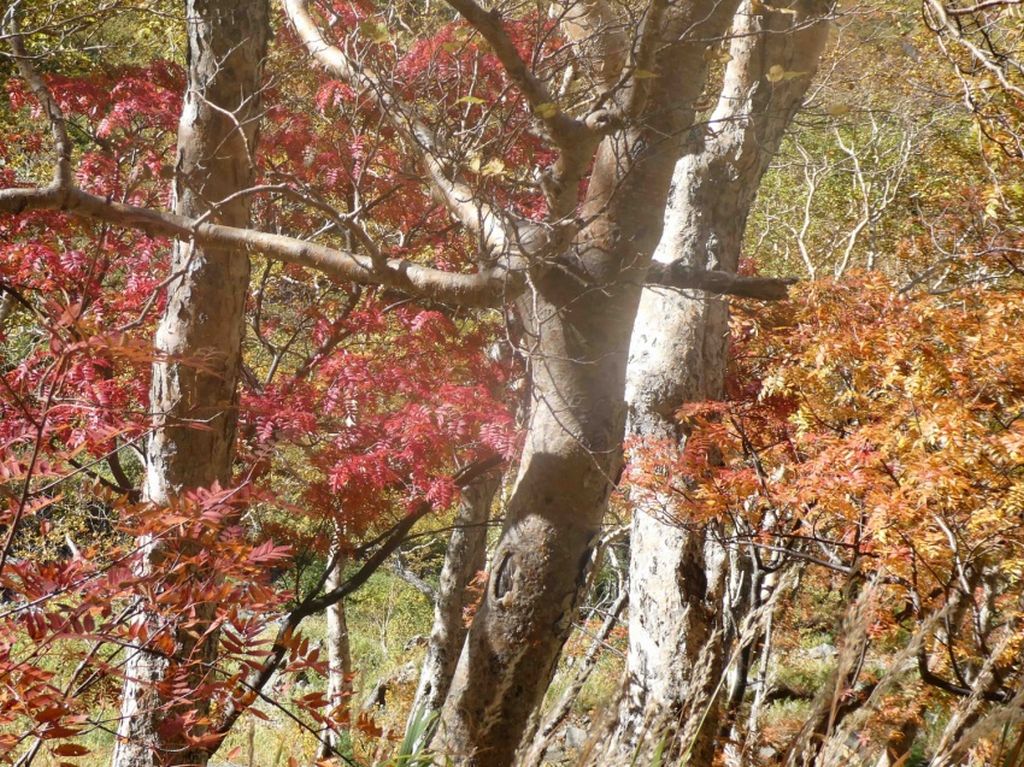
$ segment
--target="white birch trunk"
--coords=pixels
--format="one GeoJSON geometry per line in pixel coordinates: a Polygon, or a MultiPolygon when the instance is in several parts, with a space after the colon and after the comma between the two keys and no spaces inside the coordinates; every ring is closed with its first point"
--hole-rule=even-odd
{"type": "MultiPolygon", "coordinates": [[[[328,658],[327,697],[332,718],[336,722],[348,722],[350,716],[353,672],[349,636],[345,608],[345,600],[341,599],[326,609],[326,643],[328,658]]],[[[317,757],[326,760],[341,748],[341,733],[348,729],[348,724],[340,727],[328,727],[321,735],[322,742],[317,757]]],[[[341,586],[344,580],[345,557],[337,556],[337,549],[333,548],[330,554],[335,560],[324,586],[328,592],[341,586]]]]}
{"type": "Polygon", "coordinates": [[[461,494],[459,508],[449,542],[437,589],[432,628],[412,711],[412,717],[421,717],[439,712],[444,704],[465,638],[468,631],[463,612],[468,603],[472,581],[485,566],[487,530],[491,506],[499,484],[498,478],[485,478],[464,489],[461,494]]]}
{"type": "MultiPolygon", "coordinates": [[[[681,258],[697,269],[737,270],[746,220],[760,180],[811,80],[827,37],[826,3],[797,0],[789,8],[753,11],[747,2],[737,15],[722,94],[704,139],[676,164],[666,215],[664,232],[654,258],[666,264],[681,258]]],[[[685,753],[694,765],[710,764],[717,729],[716,694],[727,648],[719,641],[723,552],[714,553],[716,575],[711,575],[703,533],[686,529],[674,515],[671,498],[643,500],[633,514],[627,688],[611,747],[622,759],[651,749],[664,737],[670,759],[685,753]]],[[[707,295],[693,296],[662,288],[647,288],[643,293],[630,349],[627,391],[631,435],[643,439],[683,441],[673,414],[685,403],[722,397],[727,348],[728,308],[724,299],[707,295]]]]}
{"type": "MultiPolygon", "coordinates": [[[[167,304],[156,334],[150,398],[154,429],[148,445],[144,499],[161,506],[183,490],[230,483],[238,400],[237,389],[249,270],[246,254],[220,248],[206,248],[178,242],[174,246],[170,269],[181,275],[168,285],[167,304]],[[214,370],[200,371],[195,367],[197,357],[214,370]]],[[[174,212],[195,217],[209,212],[210,204],[250,185],[254,173],[250,158],[257,139],[262,69],[269,29],[269,13],[266,0],[188,0],[186,7],[188,31],[188,83],[179,127],[174,197],[174,212]]],[[[167,674],[167,662],[142,648],[129,651],[113,767],[151,767],[155,765],[204,764],[208,756],[189,747],[179,733],[160,733],[160,724],[175,713],[166,709],[154,685],[167,674]]],[[[222,207],[211,219],[228,225],[245,226],[249,223],[249,199],[242,197],[222,207]]],[[[178,655],[186,657],[195,651],[207,657],[215,648],[214,638],[197,651],[190,637],[175,630],[175,626],[161,626],[160,630],[176,635],[178,655]]],[[[152,543],[143,541],[149,569],[161,555],[152,543]]],[[[193,701],[192,706],[202,714],[208,702],[193,701]]]]}

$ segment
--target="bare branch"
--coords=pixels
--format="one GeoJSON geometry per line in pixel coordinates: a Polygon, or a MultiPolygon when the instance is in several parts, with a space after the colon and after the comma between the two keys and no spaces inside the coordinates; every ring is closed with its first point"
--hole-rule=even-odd
{"type": "Polygon", "coordinates": [[[571,216],[578,202],[579,183],[602,137],[621,126],[621,118],[608,109],[598,108],[581,120],[568,115],[555,103],[555,99],[543,81],[536,77],[521,57],[503,25],[500,13],[496,10],[486,11],[473,0],[447,0],[481,35],[490,45],[508,76],[524,95],[534,115],[542,124],[559,150],[559,157],[543,174],[542,183],[549,205],[551,220],[559,220],[571,216]]]}
{"type": "Polygon", "coordinates": [[[695,268],[682,261],[675,261],[671,263],[652,262],[648,271],[647,284],[680,289],[698,289],[711,293],[766,300],[784,300],[788,294],[788,287],[798,281],[793,278],[776,278],[743,276],[720,270],[703,270],[695,268]]]}
{"type": "Polygon", "coordinates": [[[481,250],[492,259],[526,246],[528,251],[542,231],[541,227],[527,227],[525,222],[516,221],[504,212],[496,210],[477,196],[469,186],[447,171],[435,132],[419,119],[411,115],[410,110],[385,88],[371,72],[358,68],[340,48],[327,42],[310,15],[307,0],[284,0],[285,10],[300,39],[313,57],[326,69],[352,86],[373,93],[381,109],[397,130],[418,148],[425,168],[440,199],[460,222],[479,237],[481,250]]]}
{"type": "Polygon", "coordinates": [[[436,590],[430,584],[407,567],[407,565],[402,561],[400,551],[396,556],[396,560],[392,565],[392,572],[399,578],[414,588],[429,600],[433,601],[436,597],[436,590]]]}
{"type": "Polygon", "coordinates": [[[43,80],[25,49],[17,18],[17,12],[20,2],[14,2],[6,13],[3,26],[7,30],[11,48],[21,77],[27,82],[40,104],[50,123],[56,157],[52,186],[57,189],[69,188],[72,182],[72,172],[71,157],[72,147],[67,131],[64,115],[43,80]]]}
{"type": "Polygon", "coordinates": [[[584,123],[573,118],[559,109],[546,85],[534,75],[521,57],[503,25],[500,12],[495,9],[487,12],[473,0],[447,0],[448,4],[473,26],[489,44],[508,76],[523,94],[534,113],[547,128],[555,142],[562,146],[581,139],[580,133],[587,129],[584,123]]]}
{"type": "MultiPolygon", "coordinates": [[[[239,701],[233,701],[227,708],[214,732],[220,739],[210,752],[215,752],[240,716],[256,699],[285,658],[293,636],[304,619],[325,609],[352,593],[367,581],[401,545],[414,525],[434,508],[431,503],[424,501],[386,534],[376,551],[366,559],[362,567],[339,586],[324,594],[319,593],[326,582],[326,574],[335,564],[329,563],[321,582],[287,615],[278,632],[270,653],[264,661],[252,671],[243,683],[246,691],[239,701]]],[[[464,467],[452,477],[456,486],[464,488],[502,463],[500,456],[491,456],[464,467]]]]}
{"type": "Polygon", "coordinates": [[[579,694],[595,667],[607,640],[628,602],[629,590],[622,590],[608,611],[606,618],[581,660],[574,678],[564,692],[556,705],[546,716],[533,740],[533,744],[524,760],[526,767],[537,767],[542,763],[553,736],[569,715],[579,694]]]}
{"type": "MultiPolygon", "coordinates": [[[[336,278],[366,285],[386,286],[410,295],[462,306],[493,307],[518,296],[524,288],[519,275],[496,266],[469,274],[449,272],[400,259],[389,259],[380,264],[369,257],[287,236],[210,223],[198,223],[193,219],[169,212],[117,203],[73,187],[69,189],[39,188],[18,188],[0,189],[0,212],[17,214],[30,210],[62,210],[87,218],[207,246],[232,247],[319,271],[336,278]]],[[[796,280],[739,276],[720,271],[706,271],[690,267],[681,262],[666,264],[654,262],[648,272],[647,283],[680,289],[692,289],[764,300],[785,299],[787,288],[796,280]]]]}

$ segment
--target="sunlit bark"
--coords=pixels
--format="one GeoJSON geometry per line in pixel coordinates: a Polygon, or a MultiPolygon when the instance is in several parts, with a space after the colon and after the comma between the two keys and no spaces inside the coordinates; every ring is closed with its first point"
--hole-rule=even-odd
{"type": "MultiPolygon", "coordinates": [[[[176,276],[167,286],[167,304],[157,330],[150,398],[154,429],[148,445],[144,500],[162,506],[184,490],[230,483],[238,402],[237,390],[250,262],[246,253],[228,248],[177,242],[169,266],[176,276]]],[[[190,0],[187,4],[188,44],[188,84],[179,126],[174,195],[174,212],[189,218],[209,213],[212,204],[250,185],[254,174],[252,160],[258,133],[262,68],[269,31],[267,2],[190,0]]],[[[113,767],[206,763],[205,752],[190,747],[179,732],[162,731],[160,724],[174,715],[156,686],[169,672],[167,660],[142,648],[132,650],[128,662],[113,767]]],[[[185,633],[170,625],[159,628],[176,636],[176,654],[184,661],[198,661],[211,657],[217,647],[213,636],[197,647],[195,629],[185,633]]],[[[242,196],[216,208],[211,220],[232,226],[249,224],[249,199],[242,196]]],[[[143,541],[148,568],[159,567],[160,546],[143,541]]],[[[201,715],[209,701],[195,701],[201,715]]]]}
{"type": "MultiPolygon", "coordinates": [[[[746,220],[761,179],[812,78],[827,37],[827,2],[798,0],[785,8],[742,6],[733,25],[733,40],[717,107],[700,142],[676,164],[665,217],[665,230],[653,259],[665,264],[680,259],[693,268],[736,272],[746,220]]],[[[631,553],[628,683],[612,748],[623,756],[665,740],[668,754],[687,753],[694,764],[709,764],[717,730],[718,685],[727,652],[723,638],[724,555],[701,531],[689,529],[677,519],[671,497],[641,499],[634,515],[631,553]]],[[[728,306],[721,298],[651,286],[643,292],[631,345],[627,392],[631,435],[641,440],[683,442],[674,413],[685,403],[722,397],[728,334],[728,306]]]]}

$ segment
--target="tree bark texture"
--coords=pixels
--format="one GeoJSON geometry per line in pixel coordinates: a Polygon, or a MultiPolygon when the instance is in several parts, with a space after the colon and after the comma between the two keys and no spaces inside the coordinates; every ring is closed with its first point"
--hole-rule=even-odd
{"type": "Polygon", "coordinates": [[[485,566],[486,542],[491,506],[500,482],[499,477],[486,477],[462,490],[458,511],[448,545],[436,595],[432,628],[412,712],[414,717],[440,712],[448,693],[467,631],[464,609],[468,604],[472,582],[485,566]]]}
{"type": "MultiPolygon", "coordinates": [[[[326,643],[328,659],[327,698],[332,719],[337,722],[346,722],[350,716],[353,670],[345,608],[345,599],[340,599],[326,609],[326,643]]],[[[327,728],[322,735],[322,742],[318,752],[318,758],[327,759],[341,748],[340,735],[345,728],[327,728]]],[[[337,555],[336,547],[331,553],[335,560],[325,583],[328,592],[341,586],[344,581],[344,558],[337,555]]]]}
{"type": "Polygon", "coordinates": [[[623,97],[624,107],[635,111],[637,120],[601,140],[580,218],[588,223],[559,257],[534,261],[528,274],[530,289],[517,302],[530,357],[530,415],[520,467],[506,512],[506,524],[492,559],[486,594],[471,627],[443,712],[436,744],[440,759],[451,758],[456,764],[500,767],[511,764],[529,718],[549,685],[559,654],[576,616],[594,544],[620,462],[625,413],[623,395],[630,334],[648,264],[661,235],[664,205],[684,133],[693,124],[693,104],[704,87],[707,43],[724,35],[736,6],[727,0],[676,6],[652,6],[641,34],[654,51],[651,65],[661,76],[640,81],[623,97]]]}
{"type": "MultiPolygon", "coordinates": [[[[737,14],[721,97],[705,134],[675,165],[662,238],[653,259],[660,264],[681,261],[692,268],[736,272],[747,217],[762,177],[808,87],[827,38],[826,2],[797,0],[788,7],[754,10],[748,1],[737,14]]],[[[719,551],[707,562],[709,546],[701,532],[688,530],[676,517],[669,497],[641,500],[634,514],[631,545],[629,640],[627,689],[612,742],[621,757],[666,738],[670,755],[686,750],[693,765],[709,765],[717,726],[715,699],[727,648],[717,639],[718,651],[697,660],[720,626],[723,555],[719,551]],[[689,715],[701,723],[686,743],[679,743],[677,730],[689,715]],[[704,684],[693,678],[698,672],[707,675],[704,684]]],[[[627,389],[630,435],[641,440],[681,442],[685,437],[673,415],[684,403],[719,398],[723,395],[728,329],[728,305],[719,297],[648,286],[643,292],[631,343],[627,389]]]]}
{"type": "MultiPolygon", "coordinates": [[[[179,241],[173,246],[166,306],[157,330],[150,397],[154,429],[148,445],[144,499],[162,506],[182,491],[230,483],[238,400],[237,390],[250,262],[244,251],[179,241]]],[[[240,227],[249,225],[249,199],[243,195],[223,205],[215,204],[251,184],[254,176],[253,158],[258,132],[262,72],[269,30],[269,9],[265,0],[189,0],[186,4],[188,41],[187,91],[179,124],[173,211],[186,217],[207,216],[213,222],[240,227]]],[[[113,767],[148,767],[152,765],[206,763],[205,754],[192,750],[179,736],[159,732],[160,723],[173,715],[155,686],[168,674],[167,662],[142,648],[134,651],[125,668],[126,679],[113,767]]],[[[201,649],[184,632],[177,632],[179,658],[214,649],[212,639],[201,649]]],[[[149,568],[160,555],[159,546],[143,541],[149,568]]]]}

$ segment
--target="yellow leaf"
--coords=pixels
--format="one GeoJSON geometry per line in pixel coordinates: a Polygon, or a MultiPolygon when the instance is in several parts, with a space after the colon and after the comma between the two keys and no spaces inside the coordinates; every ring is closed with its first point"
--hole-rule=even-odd
{"type": "Polygon", "coordinates": [[[766,74],[766,79],[770,82],[777,82],[791,79],[807,74],[801,71],[787,71],[782,65],[776,64],[771,66],[766,74]]]}
{"type": "Polygon", "coordinates": [[[550,102],[546,102],[537,105],[533,112],[542,119],[550,119],[559,113],[559,107],[555,104],[550,102]]]}
{"type": "Polygon", "coordinates": [[[504,162],[498,158],[492,158],[482,167],[482,175],[486,176],[495,175],[500,175],[504,172],[505,166],[504,162]]]}
{"type": "Polygon", "coordinates": [[[636,69],[634,72],[634,78],[638,80],[655,78],[659,76],[658,74],[652,71],[644,69],[636,69]]]}

